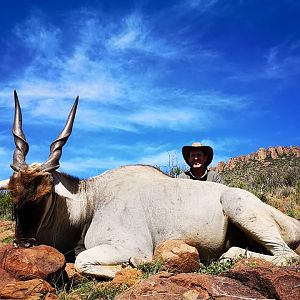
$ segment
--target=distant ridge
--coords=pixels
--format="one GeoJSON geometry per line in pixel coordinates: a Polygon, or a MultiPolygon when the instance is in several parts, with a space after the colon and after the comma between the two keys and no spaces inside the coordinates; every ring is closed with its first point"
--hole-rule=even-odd
{"type": "Polygon", "coordinates": [[[230,159],[226,162],[219,162],[215,168],[214,168],[217,172],[221,173],[226,170],[231,170],[238,166],[241,162],[246,165],[254,161],[265,162],[271,159],[272,160],[281,159],[285,159],[289,157],[300,158],[300,146],[276,146],[274,147],[270,147],[267,149],[263,148],[259,148],[258,151],[249,154],[236,157],[230,159]]]}

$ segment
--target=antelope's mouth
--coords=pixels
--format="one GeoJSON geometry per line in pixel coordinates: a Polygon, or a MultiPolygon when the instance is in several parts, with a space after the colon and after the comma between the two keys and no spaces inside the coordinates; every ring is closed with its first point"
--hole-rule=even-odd
{"type": "Polygon", "coordinates": [[[13,241],[13,243],[14,247],[19,248],[19,247],[26,248],[27,248],[37,245],[37,241],[36,238],[15,238],[13,241]]]}

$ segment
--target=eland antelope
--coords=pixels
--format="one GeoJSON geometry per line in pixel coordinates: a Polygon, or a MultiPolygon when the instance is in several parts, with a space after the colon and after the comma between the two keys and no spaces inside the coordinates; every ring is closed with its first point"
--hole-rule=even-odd
{"type": "Polygon", "coordinates": [[[26,164],[25,159],[29,147],[22,130],[22,116],[18,98],[15,91],[15,113],[13,129],[14,140],[16,145],[11,166],[14,171],[9,182],[3,181],[0,185],[2,189],[7,188],[11,191],[15,208],[16,229],[14,245],[29,247],[35,244],[46,244],[54,247],[63,253],[76,252],[75,266],[79,272],[97,276],[112,277],[120,269],[122,264],[130,262],[134,265],[152,260],[153,250],[160,243],[169,239],[179,239],[197,248],[202,259],[231,258],[245,253],[244,247],[258,249],[260,253],[247,250],[247,255],[273,260],[278,264],[284,264],[287,259],[300,259],[294,251],[300,241],[300,222],[284,214],[263,202],[248,191],[215,183],[171,178],[152,166],[140,165],[132,165],[118,168],[89,179],[82,180],[57,171],[63,147],[71,133],[78,102],[77,98],[67,120],[65,127],[50,147],[50,156],[45,163],[26,164]]]}

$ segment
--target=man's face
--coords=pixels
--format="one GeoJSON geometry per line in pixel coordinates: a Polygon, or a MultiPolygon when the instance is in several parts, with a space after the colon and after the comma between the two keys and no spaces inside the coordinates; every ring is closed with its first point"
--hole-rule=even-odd
{"type": "Polygon", "coordinates": [[[203,151],[196,150],[192,150],[190,153],[189,158],[189,163],[192,168],[199,168],[205,165],[206,161],[207,161],[207,157],[203,151]]]}

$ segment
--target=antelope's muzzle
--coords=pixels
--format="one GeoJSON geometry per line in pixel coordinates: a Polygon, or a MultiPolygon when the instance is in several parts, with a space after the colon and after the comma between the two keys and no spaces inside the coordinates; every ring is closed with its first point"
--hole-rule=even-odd
{"type": "Polygon", "coordinates": [[[27,248],[37,245],[37,241],[36,238],[15,238],[13,241],[13,243],[14,247],[19,248],[19,247],[26,248],[27,248]]]}

